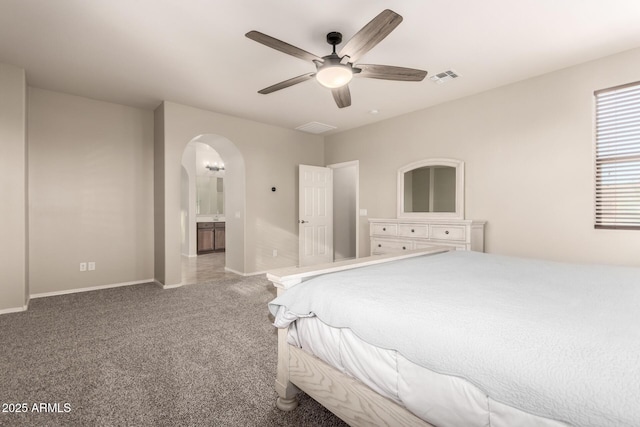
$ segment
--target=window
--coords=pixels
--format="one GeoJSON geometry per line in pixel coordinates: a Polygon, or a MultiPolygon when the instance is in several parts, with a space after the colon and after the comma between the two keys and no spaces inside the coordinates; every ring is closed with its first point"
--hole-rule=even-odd
{"type": "Polygon", "coordinates": [[[595,228],[640,229],[640,82],[616,87],[595,92],[596,104],[595,190],[595,228]]]}

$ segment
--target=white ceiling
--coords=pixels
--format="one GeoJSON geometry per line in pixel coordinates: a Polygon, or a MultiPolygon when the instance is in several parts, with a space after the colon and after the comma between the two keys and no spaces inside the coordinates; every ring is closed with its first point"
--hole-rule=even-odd
{"type": "Polygon", "coordinates": [[[566,67],[640,46],[640,0],[391,0],[15,0],[0,0],[0,61],[25,68],[29,85],[153,110],[163,99],[288,128],[315,121],[338,127],[332,134],[566,67]],[[428,70],[429,76],[422,82],[395,82],[372,79],[354,79],[350,85],[353,106],[338,110],[329,91],[312,80],[268,95],[257,94],[258,89],[316,69],[313,65],[245,38],[244,33],[255,29],[320,56],[331,53],[325,38],[328,31],[342,31],[345,41],[386,7],[405,17],[399,27],[361,59],[362,63],[394,65],[428,70]],[[455,69],[462,77],[440,86],[427,78],[448,69],[455,69]]]}

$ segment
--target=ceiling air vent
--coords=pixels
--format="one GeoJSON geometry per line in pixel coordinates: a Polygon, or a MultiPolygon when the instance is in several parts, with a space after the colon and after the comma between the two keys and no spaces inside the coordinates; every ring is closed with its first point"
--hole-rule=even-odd
{"type": "Polygon", "coordinates": [[[298,127],[295,129],[305,132],[315,134],[319,134],[335,129],[337,127],[317,122],[311,122],[298,127]]]}
{"type": "Polygon", "coordinates": [[[453,70],[448,70],[437,74],[430,77],[431,80],[438,84],[442,84],[448,81],[459,77],[459,74],[453,70]]]}

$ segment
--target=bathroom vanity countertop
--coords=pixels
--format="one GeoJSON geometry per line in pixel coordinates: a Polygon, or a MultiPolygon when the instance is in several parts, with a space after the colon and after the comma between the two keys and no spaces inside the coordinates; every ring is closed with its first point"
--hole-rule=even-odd
{"type": "Polygon", "coordinates": [[[196,219],[196,222],[226,222],[225,217],[216,217],[212,215],[198,215],[196,219]]]}

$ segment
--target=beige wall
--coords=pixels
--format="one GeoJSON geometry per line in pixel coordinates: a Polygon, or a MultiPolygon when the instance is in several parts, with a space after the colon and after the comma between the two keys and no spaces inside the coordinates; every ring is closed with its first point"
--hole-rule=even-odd
{"type": "Polygon", "coordinates": [[[29,88],[29,120],[30,278],[32,295],[98,286],[149,280],[154,278],[153,139],[153,112],[34,88],[29,88]],[[79,262],[96,262],[96,271],[79,272],[79,262]]]}
{"type": "Polygon", "coordinates": [[[25,70],[0,63],[0,194],[2,199],[0,203],[0,312],[22,310],[28,301],[27,253],[27,217],[26,192],[27,188],[26,135],[26,83],[25,70]]]}
{"type": "MultiPolygon", "coordinates": [[[[180,283],[180,171],[182,154],[187,143],[202,134],[217,135],[231,141],[241,154],[246,168],[246,212],[240,212],[242,218],[236,218],[234,209],[230,205],[226,211],[227,226],[232,228],[239,224],[244,228],[244,265],[232,267],[242,273],[251,273],[297,264],[297,164],[324,165],[322,137],[202,110],[169,102],[164,102],[164,176],[160,183],[164,186],[165,225],[164,229],[165,247],[165,286],[180,283]],[[278,257],[272,257],[273,249],[278,251],[278,257]],[[275,186],[276,192],[270,190],[275,186]]],[[[221,155],[225,163],[227,177],[233,173],[233,167],[220,149],[214,147],[221,155]]]]}
{"type": "Polygon", "coordinates": [[[196,152],[197,143],[186,145],[182,159],[181,182],[181,228],[182,232],[181,239],[181,254],[184,256],[197,256],[197,229],[196,225],[197,219],[196,207],[197,201],[196,152]]]}
{"type": "Polygon", "coordinates": [[[154,233],[154,276],[157,281],[163,284],[165,283],[165,260],[166,256],[165,243],[165,210],[164,181],[164,137],[165,133],[164,116],[164,104],[160,104],[154,112],[154,145],[153,149],[154,193],[153,201],[154,233]]]}
{"type": "MultiPolygon", "coordinates": [[[[466,177],[466,219],[488,220],[485,239],[487,252],[569,261],[604,263],[640,266],[640,231],[593,230],[593,90],[640,80],[640,48],[514,84],[326,138],[325,159],[329,163],[360,159],[360,207],[368,209],[369,218],[396,217],[396,173],[398,168],[413,161],[433,157],[448,157],[464,160],[466,177]]],[[[368,253],[368,222],[361,221],[361,252],[368,253]]]]}

